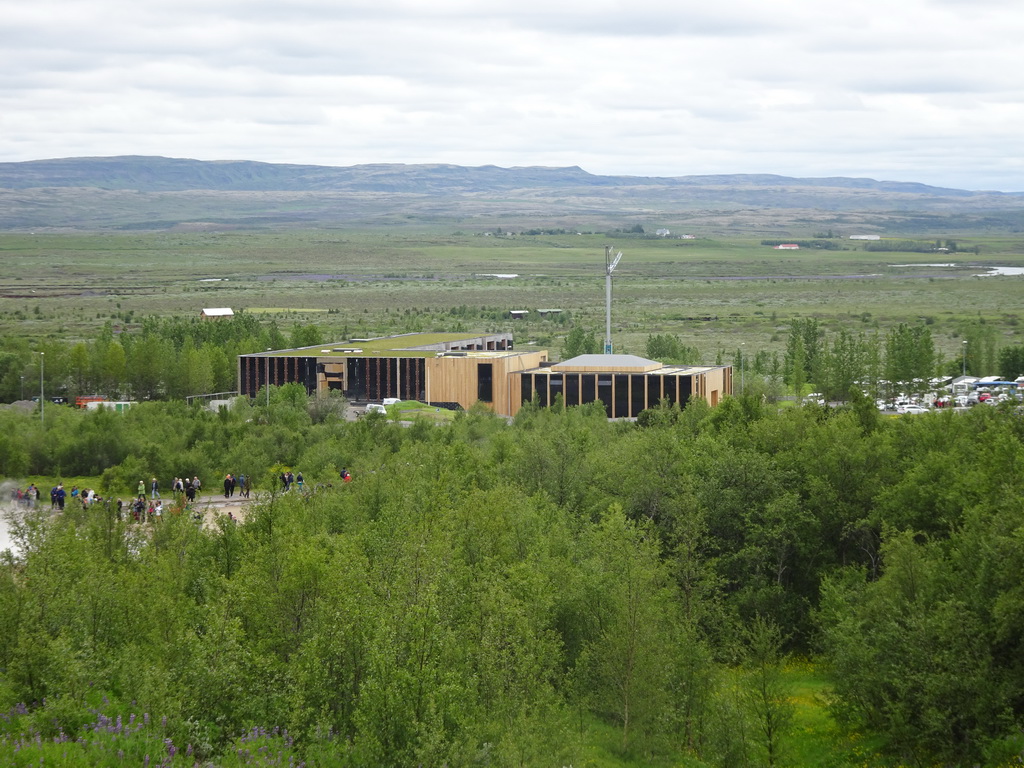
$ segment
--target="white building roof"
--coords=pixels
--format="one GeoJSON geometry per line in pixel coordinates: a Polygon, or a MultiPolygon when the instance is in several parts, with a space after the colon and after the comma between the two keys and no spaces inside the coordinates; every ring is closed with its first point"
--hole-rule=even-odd
{"type": "Polygon", "coordinates": [[[220,316],[224,317],[233,316],[233,310],[230,308],[224,307],[226,308],[205,308],[202,310],[202,314],[209,317],[216,316],[220,316]]]}
{"type": "Polygon", "coordinates": [[[615,354],[584,354],[555,364],[551,369],[557,371],[567,371],[584,369],[593,370],[618,371],[634,371],[638,372],[655,370],[663,367],[662,363],[633,355],[615,354]]]}

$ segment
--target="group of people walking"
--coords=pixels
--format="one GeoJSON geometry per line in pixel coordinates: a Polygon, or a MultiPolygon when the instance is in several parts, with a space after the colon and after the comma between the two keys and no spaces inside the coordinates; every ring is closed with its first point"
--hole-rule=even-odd
{"type": "Polygon", "coordinates": [[[284,491],[290,491],[293,485],[297,486],[298,490],[302,492],[304,485],[304,479],[302,473],[293,474],[291,470],[286,471],[281,473],[279,480],[280,479],[284,491]]]}
{"type": "Polygon", "coordinates": [[[17,504],[34,508],[39,496],[38,488],[34,484],[30,484],[27,488],[23,489],[19,488],[12,489],[11,494],[11,500],[17,504]]]}
{"type": "MultiPolygon", "coordinates": [[[[139,522],[160,520],[164,509],[158,479],[153,475],[148,483],[140,478],[137,487],[135,497],[126,504],[119,498],[116,503],[118,518],[122,519],[126,512],[139,522]]],[[[92,489],[80,489],[73,485],[70,492],[66,491],[62,482],[58,482],[50,491],[51,510],[63,511],[68,497],[79,501],[86,510],[95,503],[105,501],[92,489]]],[[[199,476],[179,478],[175,477],[171,485],[175,505],[189,506],[194,502],[202,487],[199,476]]],[[[224,478],[223,487],[225,498],[233,498],[237,492],[241,498],[249,498],[251,491],[251,477],[244,474],[235,475],[229,472],[224,478]]],[[[12,502],[34,508],[41,494],[35,484],[30,484],[26,489],[16,488],[11,491],[12,502]]],[[[305,485],[303,473],[288,470],[281,473],[279,477],[284,491],[289,491],[294,487],[301,492],[305,485]]],[[[350,482],[351,476],[347,469],[342,468],[339,474],[343,482],[350,482]]]]}
{"type": "Polygon", "coordinates": [[[251,482],[250,478],[243,474],[239,474],[237,477],[230,473],[225,476],[223,485],[225,498],[232,498],[237,490],[241,498],[249,498],[251,489],[251,482]]]}

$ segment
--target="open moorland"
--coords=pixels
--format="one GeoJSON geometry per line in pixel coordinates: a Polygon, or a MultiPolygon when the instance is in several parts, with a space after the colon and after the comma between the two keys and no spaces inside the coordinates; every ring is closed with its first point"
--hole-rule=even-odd
{"type": "MultiPolygon", "coordinates": [[[[981,321],[996,329],[1002,344],[1019,343],[1024,302],[1020,276],[990,274],[992,268],[1024,268],[1024,235],[960,236],[953,242],[956,252],[909,253],[864,250],[865,243],[832,237],[833,251],[816,248],[782,251],[761,243],[766,237],[660,238],[629,233],[531,235],[490,230],[473,233],[431,229],[315,230],[204,232],[0,233],[0,333],[38,338],[89,339],[108,321],[127,331],[147,315],[197,315],[203,307],[227,307],[275,319],[284,329],[297,323],[318,325],[325,338],[374,333],[459,330],[514,330],[518,341],[557,348],[574,322],[604,335],[604,246],[625,252],[614,278],[613,334],[617,351],[642,354],[648,334],[673,333],[709,360],[744,343],[750,350],[780,350],[793,318],[816,318],[824,331],[886,329],[897,323],[928,324],[940,354],[956,358],[964,325],[981,321]],[[508,311],[530,309],[527,319],[512,321],[508,311]],[[537,309],[561,309],[563,313],[539,317],[537,309]]],[[[951,243],[947,232],[923,232],[914,241],[951,243]]],[[[789,239],[808,240],[811,231],[789,239]]]]}

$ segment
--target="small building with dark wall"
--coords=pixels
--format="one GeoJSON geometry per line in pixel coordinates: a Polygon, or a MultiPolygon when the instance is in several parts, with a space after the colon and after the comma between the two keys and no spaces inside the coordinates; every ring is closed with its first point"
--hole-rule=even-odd
{"type": "Polygon", "coordinates": [[[658,406],[663,401],[683,407],[693,397],[704,399],[709,405],[716,406],[723,397],[732,393],[732,366],[673,366],[631,355],[614,355],[594,354],[579,356],[566,361],[512,373],[512,389],[519,393],[509,415],[514,415],[524,403],[531,401],[535,394],[541,407],[555,405],[561,395],[561,403],[566,407],[601,401],[609,418],[636,418],[644,409],[658,406]]]}

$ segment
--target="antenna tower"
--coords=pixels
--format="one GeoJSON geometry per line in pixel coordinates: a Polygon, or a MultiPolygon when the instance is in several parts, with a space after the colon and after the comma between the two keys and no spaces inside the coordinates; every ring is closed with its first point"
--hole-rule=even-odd
{"type": "Polygon", "coordinates": [[[620,251],[612,258],[612,246],[605,246],[606,266],[606,331],[604,353],[612,355],[611,320],[612,274],[624,254],[620,251]]]}

